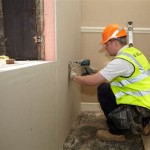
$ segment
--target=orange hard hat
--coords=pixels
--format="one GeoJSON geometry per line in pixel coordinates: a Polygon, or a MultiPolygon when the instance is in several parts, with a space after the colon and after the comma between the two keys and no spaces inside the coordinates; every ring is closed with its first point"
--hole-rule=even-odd
{"type": "Polygon", "coordinates": [[[111,24],[107,26],[102,33],[102,42],[101,40],[100,44],[104,44],[111,39],[120,37],[127,36],[127,33],[125,29],[118,24],[111,24]]]}

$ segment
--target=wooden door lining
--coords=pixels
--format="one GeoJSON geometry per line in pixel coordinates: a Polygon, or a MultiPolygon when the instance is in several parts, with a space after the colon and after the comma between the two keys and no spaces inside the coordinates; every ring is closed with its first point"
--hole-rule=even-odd
{"type": "Polygon", "coordinates": [[[37,38],[39,38],[39,41],[37,45],[38,53],[39,53],[38,58],[40,60],[44,60],[45,56],[44,49],[44,39],[43,35],[44,29],[44,3],[43,5],[44,1],[42,0],[36,0],[36,13],[37,29],[37,38]]]}

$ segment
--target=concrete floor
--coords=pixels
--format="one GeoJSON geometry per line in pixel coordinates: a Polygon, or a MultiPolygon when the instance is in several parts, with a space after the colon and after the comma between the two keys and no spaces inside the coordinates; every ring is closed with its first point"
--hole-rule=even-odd
{"type": "Polygon", "coordinates": [[[78,117],[73,126],[63,146],[63,150],[144,150],[144,149],[142,141],[141,136],[134,136],[128,132],[126,136],[127,138],[126,142],[121,143],[117,142],[114,142],[102,141],[96,138],[96,133],[99,128],[107,128],[107,125],[104,116],[103,116],[98,112],[81,112],[81,113],[78,117]]]}

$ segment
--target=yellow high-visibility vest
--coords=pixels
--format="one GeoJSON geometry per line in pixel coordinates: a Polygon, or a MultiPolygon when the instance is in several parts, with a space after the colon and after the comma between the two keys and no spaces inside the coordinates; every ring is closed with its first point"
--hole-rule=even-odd
{"type": "Polygon", "coordinates": [[[134,71],[132,75],[128,77],[120,77],[122,76],[117,77],[110,83],[111,85],[112,90],[116,98],[117,105],[118,104],[126,104],[140,106],[150,109],[150,65],[148,61],[142,52],[137,49],[133,47],[129,47],[122,50],[116,57],[117,58],[123,59],[129,61],[134,67],[134,71]]]}

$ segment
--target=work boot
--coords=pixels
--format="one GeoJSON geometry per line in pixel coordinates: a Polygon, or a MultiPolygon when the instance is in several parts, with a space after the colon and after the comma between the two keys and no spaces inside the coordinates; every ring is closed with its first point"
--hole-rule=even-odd
{"type": "Polygon", "coordinates": [[[148,123],[143,129],[142,135],[146,136],[150,135],[150,123],[148,123]]]}
{"type": "Polygon", "coordinates": [[[126,139],[124,135],[118,135],[112,134],[107,130],[98,130],[96,134],[97,138],[101,139],[99,140],[108,141],[122,142],[125,142],[126,139]]]}

